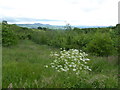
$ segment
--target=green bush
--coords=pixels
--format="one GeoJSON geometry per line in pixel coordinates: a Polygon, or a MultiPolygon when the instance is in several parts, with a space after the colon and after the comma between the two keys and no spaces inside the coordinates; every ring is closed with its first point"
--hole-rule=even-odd
{"type": "Polygon", "coordinates": [[[9,30],[9,25],[3,25],[2,30],[2,44],[3,46],[7,46],[16,45],[18,42],[18,37],[16,33],[12,30],[9,30]]]}
{"type": "Polygon", "coordinates": [[[31,39],[31,29],[26,28],[17,26],[18,25],[12,24],[8,24],[5,22],[3,23],[2,24],[2,42],[3,46],[9,46],[17,44],[20,39],[23,39],[21,40],[26,39],[31,39]]]}
{"type": "Polygon", "coordinates": [[[109,33],[96,33],[93,38],[88,44],[87,46],[87,50],[88,52],[93,54],[94,55],[101,56],[105,56],[112,55],[114,50],[113,43],[113,41],[110,36],[109,33]]]}
{"type": "MultiPolygon", "coordinates": [[[[91,27],[90,32],[89,29],[85,29],[87,32],[88,33],[79,32],[76,30],[59,30],[43,31],[37,31],[37,30],[33,32],[32,39],[32,40],[36,42],[36,43],[49,45],[55,47],[61,48],[65,48],[67,50],[72,49],[70,48],[76,49],[80,49],[88,53],[90,53],[97,56],[104,56],[113,55],[113,54],[115,55],[117,51],[117,47],[118,45],[117,40],[118,40],[116,36],[115,36],[116,34],[113,29],[104,28],[96,29],[96,28],[92,29],[94,30],[93,32],[91,27]],[[105,31],[103,30],[105,29],[105,31]]],[[[84,31],[84,29],[82,30],[84,31]]]]}

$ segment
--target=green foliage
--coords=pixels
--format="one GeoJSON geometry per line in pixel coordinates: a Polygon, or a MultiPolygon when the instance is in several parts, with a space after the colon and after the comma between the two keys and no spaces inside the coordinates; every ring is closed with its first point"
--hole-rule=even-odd
{"type": "Polygon", "coordinates": [[[16,45],[19,41],[21,39],[31,39],[31,30],[27,28],[23,27],[19,27],[13,24],[13,25],[8,24],[4,21],[2,25],[2,45],[5,46],[9,46],[16,45]]]}
{"type": "Polygon", "coordinates": [[[4,25],[8,24],[6,20],[3,20],[2,23],[4,25]]]}
{"type": "Polygon", "coordinates": [[[96,33],[91,41],[87,46],[87,48],[88,52],[92,53],[94,55],[101,56],[105,56],[112,55],[114,50],[113,43],[113,41],[108,33],[96,33]]]}
{"type": "MultiPolygon", "coordinates": [[[[111,72],[114,72],[114,69],[115,67],[118,67],[117,62],[117,57],[115,57],[112,59],[113,58],[108,59],[108,57],[100,57],[102,58],[96,57],[92,57],[91,60],[90,64],[89,62],[90,68],[94,71],[92,72],[99,73],[97,72],[105,73],[109,73],[110,71],[108,70],[111,70],[111,72]],[[102,59],[102,60],[101,61],[101,59],[102,59]],[[108,68],[108,66],[109,66],[109,67],[108,68]]],[[[117,68],[116,69],[115,71],[117,71],[117,68]]]]}
{"type": "Polygon", "coordinates": [[[104,74],[98,74],[99,75],[91,76],[91,78],[89,78],[89,80],[87,80],[88,85],[91,86],[92,88],[117,88],[118,87],[118,83],[116,82],[117,81],[117,77],[116,76],[111,77],[110,75],[108,76],[108,75],[104,75],[104,74]],[[111,82],[113,82],[111,83],[111,82]],[[112,84],[113,83],[113,84],[112,84]]]}
{"type": "Polygon", "coordinates": [[[37,43],[42,44],[46,44],[54,47],[61,48],[65,48],[67,50],[72,48],[75,49],[80,49],[86,52],[90,53],[94,55],[101,56],[116,55],[117,53],[118,48],[118,44],[117,39],[118,41],[117,35],[116,37],[117,34],[115,30],[116,29],[102,28],[97,28],[83,29],[75,28],[72,30],[59,30],[43,31],[37,31],[37,30],[32,33],[32,40],[36,42],[37,43]]]}
{"type": "MultiPolygon", "coordinates": [[[[10,48],[8,47],[3,47],[3,75],[2,73],[3,79],[3,88],[118,88],[118,69],[117,58],[114,58],[114,60],[106,58],[107,57],[97,57],[98,56],[118,55],[113,51],[118,49],[119,44],[117,43],[119,32],[114,30],[116,29],[114,27],[104,28],[94,28],[80,29],[76,28],[73,30],[68,27],[68,29],[66,30],[47,30],[47,31],[35,29],[31,29],[15,26],[17,25],[10,25],[5,22],[4,22],[3,26],[2,37],[3,46],[9,46],[17,44],[18,40],[20,42],[18,45],[10,48]],[[76,75],[76,73],[72,73],[76,70],[72,68],[72,71],[66,72],[58,72],[52,68],[47,68],[47,69],[43,66],[47,65],[51,64],[50,63],[55,61],[56,63],[56,67],[58,67],[62,60],[63,60],[62,64],[64,69],[64,63],[68,63],[72,64],[73,60],[73,59],[69,59],[65,56],[70,54],[69,58],[80,56],[79,54],[75,54],[80,50],[87,52],[89,54],[97,55],[96,56],[96,57],[90,56],[87,57],[90,58],[90,62],[86,64],[90,67],[89,70],[93,69],[92,70],[91,72],[85,70],[81,71],[79,75],[76,75]],[[59,54],[61,58],[58,57],[55,59],[61,59],[59,64],[58,61],[59,63],[59,60],[54,61],[54,58],[49,57],[50,52],[57,52],[60,50],[56,48],[63,48],[64,51],[60,51],[62,55],[59,54]],[[73,50],[73,52],[67,53],[71,50],[73,50]],[[27,40],[25,39],[30,39],[33,41],[27,40]],[[35,42],[39,44],[37,44],[33,43],[35,42]],[[65,59],[67,59],[67,62],[66,61],[65,59]]],[[[83,62],[84,57],[83,55],[81,59],[77,58],[74,58],[74,62],[75,62],[74,67],[77,65],[77,71],[79,71],[79,63],[78,65],[79,60],[86,66],[85,62],[83,62]]]]}
{"type": "Polygon", "coordinates": [[[14,45],[18,43],[18,38],[15,32],[14,31],[9,29],[9,25],[3,25],[2,30],[2,45],[5,46],[9,46],[14,45]]]}
{"type": "Polygon", "coordinates": [[[113,65],[112,61],[110,64],[104,57],[90,57],[91,61],[89,64],[92,69],[91,73],[87,72],[82,72],[78,75],[72,72],[71,73],[63,72],[58,72],[55,70],[51,68],[45,68],[44,65],[47,65],[51,63],[54,59],[49,57],[49,55],[51,51],[56,52],[60,51],[59,50],[55,48],[50,47],[46,45],[39,45],[29,40],[22,40],[20,44],[14,47],[10,48],[6,47],[3,47],[3,63],[2,82],[3,88],[118,88],[118,76],[117,78],[118,70],[117,63],[113,65]]]}
{"type": "Polygon", "coordinates": [[[36,31],[32,33],[32,40],[39,44],[47,44],[48,38],[47,33],[43,32],[45,31],[42,31],[38,32],[40,31],[36,31]]]}
{"type": "MultiPolygon", "coordinates": [[[[31,39],[31,36],[32,30],[25,27],[20,27],[20,28],[17,26],[19,28],[16,32],[19,38],[20,39],[24,40],[25,39],[31,39]]],[[[15,24],[15,26],[16,26],[16,25],[15,24]]]]}
{"type": "Polygon", "coordinates": [[[48,28],[44,27],[38,27],[38,29],[46,31],[48,28]]]}

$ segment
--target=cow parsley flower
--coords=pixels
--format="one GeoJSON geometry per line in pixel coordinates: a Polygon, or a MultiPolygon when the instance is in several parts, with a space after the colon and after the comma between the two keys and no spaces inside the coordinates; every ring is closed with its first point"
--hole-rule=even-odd
{"type": "Polygon", "coordinates": [[[70,70],[71,70],[77,74],[77,75],[81,73],[79,72],[84,70],[93,71],[91,69],[87,64],[90,60],[87,56],[89,55],[84,52],[81,51],[83,50],[71,49],[70,48],[67,52],[64,48],[64,51],[61,47],[61,51],[57,53],[58,52],[53,52],[50,54],[51,58],[52,56],[54,60],[50,65],[44,66],[47,67],[51,67],[55,69],[59,72],[66,72],[70,70]]]}
{"type": "Polygon", "coordinates": [[[76,71],[76,69],[73,69],[73,71],[76,71]]]}

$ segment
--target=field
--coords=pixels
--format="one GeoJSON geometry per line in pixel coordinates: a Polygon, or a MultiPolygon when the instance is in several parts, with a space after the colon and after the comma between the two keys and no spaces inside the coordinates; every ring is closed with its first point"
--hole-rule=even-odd
{"type": "Polygon", "coordinates": [[[67,76],[67,73],[59,73],[50,68],[51,69],[47,69],[43,66],[48,64],[53,61],[49,57],[50,52],[54,50],[54,51],[58,51],[57,49],[51,48],[45,45],[40,45],[40,46],[32,42],[32,41],[27,40],[25,41],[21,41],[21,42],[18,46],[9,48],[3,48],[3,88],[6,88],[10,86],[14,88],[63,88],[70,87],[89,88],[93,87],[94,89],[95,87],[102,88],[102,87],[104,88],[106,84],[109,84],[105,87],[108,88],[116,88],[118,84],[117,75],[118,71],[117,62],[117,58],[113,59],[114,60],[109,60],[105,58],[97,57],[98,58],[93,57],[92,61],[93,59],[95,61],[93,65],[92,64],[94,71],[90,74],[87,75],[89,76],[85,76],[84,79],[81,76],[78,81],[79,82],[76,82],[77,78],[74,74],[69,76],[67,76]],[[79,80],[82,78],[84,80],[79,80]],[[70,77],[69,78],[69,79],[66,78],[70,77]],[[83,83],[82,85],[80,84],[83,83]]]}
{"type": "MultiPolygon", "coordinates": [[[[28,31],[26,30],[23,34],[23,32],[17,32],[17,36],[19,36],[18,43],[16,39],[16,42],[15,42],[11,40],[8,41],[12,43],[6,43],[5,40],[9,40],[5,38],[3,43],[2,54],[3,52],[2,63],[3,61],[2,68],[3,71],[2,76],[2,87],[5,88],[118,88],[118,59],[116,49],[116,42],[113,42],[114,46],[114,47],[110,46],[111,40],[115,40],[116,37],[112,38],[107,38],[107,36],[113,35],[114,37],[114,33],[109,34],[111,35],[105,34],[104,36],[102,32],[103,37],[110,41],[110,42],[105,43],[101,43],[105,46],[103,47],[99,47],[102,45],[98,45],[99,42],[95,44],[91,44],[94,42],[94,39],[90,39],[91,41],[92,42],[88,42],[86,41],[90,38],[85,39],[85,37],[90,37],[88,36],[93,35],[93,32],[87,33],[87,35],[85,34],[81,34],[81,37],[84,38],[84,42],[83,41],[81,43],[77,44],[76,43],[79,38],[80,38],[78,34],[79,33],[68,32],[67,36],[64,34],[60,34],[58,33],[63,33],[65,31],[53,33],[55,32],[53,31],[42,31],[42,30],[35,32],[37,31],[28,30],[28,31]],[[54,57],[50,57],[51,52],[60,52],[60,48],[64,48],[65,47],[66,48],[66,52],[71,48],[82,49],[82,50],[87,52],[88,54],[88,59],[89,57],[90,61],[88,64],[92,71],[85,71],[83,70],[78,76],[74,71],[64,72],[59,72],[55,69],[51,67],[46,68],[45,66],[48,65],[54,61],[54,57]],[[90,49],[96,47],[93,45],[95,45],[101,49],[104,48],[107,52],[102,51],[98,49],[95,49],[92,53],[90,49]],[[24,33],[29,31],[31,32],[29,32],[31,36],[27,35],[29,34],[24,33]],[[67,38],[71,38],[71,36],[73,37],[71,40],[67,38]],[[111,49],[112,53],[108,51],[111,49]],[[75,38],[72,35],[77,36],[75,38]],[[85,41],[88,44],[84,44],[85,41]],[[72,42],[75,41],[76,39],[76,42],[72,42]],[[70,43],[67,42],[69,41],[70,43]],[[110,48],[105,48],[108,47],[110,48]]],[[[99,37],[95,36],[98,41],[100,40],[101,41],[103,39],[99,39],[99,37]]],[[[95,35],[102,35],[99,33],[97,31],[95,35]]],[[[16,30],[19,28],[17,26],[13,26],[18,28],[14,30],[16,30]]],[[[13,34],[11,32],[11,39],[13,34]]],[[[5,31],[3,34],[6,33],[5,31]]]]}

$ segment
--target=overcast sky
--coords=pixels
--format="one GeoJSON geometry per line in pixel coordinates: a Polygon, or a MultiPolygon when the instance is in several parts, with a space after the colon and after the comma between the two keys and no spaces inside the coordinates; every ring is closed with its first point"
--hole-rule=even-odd
{"type": "Polygon", "coordinates": [[[120,0],[0,0],[0,15],[2,19],[6,19],[10,22],[8,23],[39,23],[55,25],[66,25],[64,24],[69,23],[72,25],[85,25],[94,26],[98,25],[101,26],[105,26],[116,25],[118,22],[118,1],[120,1],[120,0]]]}

